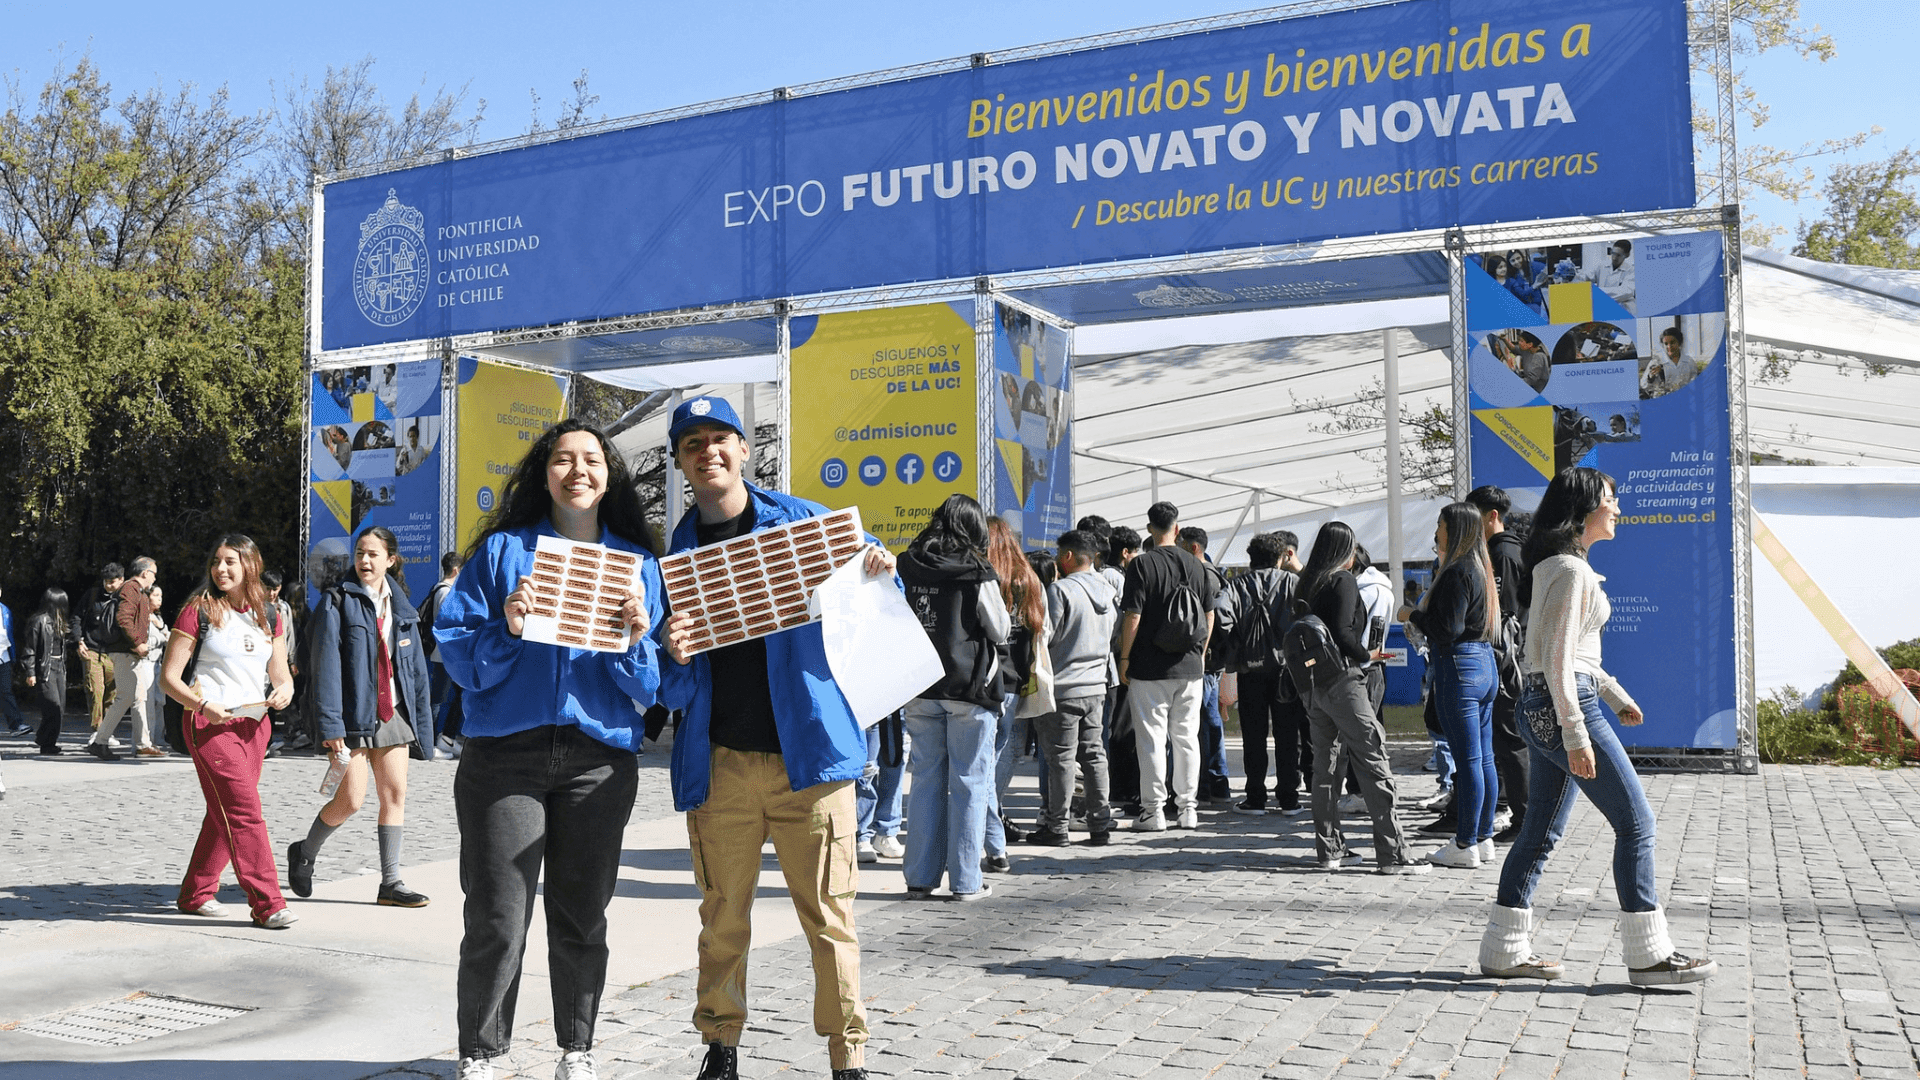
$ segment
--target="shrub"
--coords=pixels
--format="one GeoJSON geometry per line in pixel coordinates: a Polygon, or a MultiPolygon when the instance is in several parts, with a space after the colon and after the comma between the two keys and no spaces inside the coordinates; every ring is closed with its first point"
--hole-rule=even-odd
{"type": "Polygon", "coordinates": [[[1792,687],[1784,687],[1757,704],[1757,745],[1762,762],[1778,764],[1819,762],[1854,757],[1846,730],[1824,713],[1806,709],[1801,704],[1804,695],[1792,687]]]}

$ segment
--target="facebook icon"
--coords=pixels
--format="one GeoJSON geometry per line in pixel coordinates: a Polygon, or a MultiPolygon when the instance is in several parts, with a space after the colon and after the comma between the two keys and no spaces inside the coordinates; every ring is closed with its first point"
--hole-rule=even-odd
{"type": "Polygon", "coordinates": [[[898,459],[895,468],[895,473],[900,482],[910,485],[917,483],[925,474],[924,460],[918,455],[909,453],[898,459]]]}

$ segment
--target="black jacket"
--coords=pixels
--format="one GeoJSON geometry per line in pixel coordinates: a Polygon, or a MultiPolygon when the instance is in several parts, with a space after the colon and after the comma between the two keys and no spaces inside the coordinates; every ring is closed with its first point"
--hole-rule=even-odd
{"type": "Polygon", "coordinates": [[[1498,596],[1502,612],[1522,618],[1530,604],[1532,583],[1530,574],[1525,573],[1521,541],[1511,532],[1504,531],[1492,537],[1488,542],[1489,555],[1498,587],[1498,596]]]}
{"type": "Polygon", "coordinates": [[[1369,625],[1367,610],[1360,597],[1355,577],[1351,572],[1342,570],[1331,574],[1311,600],[1309,610],[1325,624],[1337,647],[1350,663],[1360,666],[1371,661],[1371,652],[1366,647],[1369,625]]]}
{"type": "Polygon", "coordinates": [[[36,679],[35,691],[41,699],[64,707],[66,694],[66,648],[69,641],[56,630],[51,615],[41,610],[29,619],[20,647],[20,661],[25,673],[36,679]]]}
{"type": "Polygon", "coordinates": [[[1008,637],[1005,619],[996,627],[981,618],[979,610],[986,591],[991,591],[993,603],[1000,604],[997,575],[987,563],[971,556],[942,556],[914,546],[898,559],[896,571],[904,586],[906,598],[941,657],[946,675],[918,696],[934,700],[962,701],[997,710],[1004,702],[998,646],[1008,637]]]}

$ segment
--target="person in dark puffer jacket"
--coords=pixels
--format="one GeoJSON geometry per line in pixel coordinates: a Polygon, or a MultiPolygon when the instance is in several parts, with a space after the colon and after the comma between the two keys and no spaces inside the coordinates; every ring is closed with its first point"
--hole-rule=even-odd
{"type": "Polygon", "coordinates": [[[944,676],[904,708],[910,744],[909,832],[903,867],[910,899],[928,899],[944,873],[954,898],[971,901],[991,894],[980,872],[987,817],[992,805],[995,723],[1003,699],[998,647],[1009,639],[1010,621],[995,572],[987,560],[987,517],[976,500],[955,493],[936,510],[926,528],[897,563],[907,599],[943,660],[944,676]]]}

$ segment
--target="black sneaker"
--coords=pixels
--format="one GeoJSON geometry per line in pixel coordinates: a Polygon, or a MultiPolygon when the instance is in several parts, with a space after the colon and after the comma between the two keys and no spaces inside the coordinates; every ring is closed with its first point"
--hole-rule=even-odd
{"type": "Polygon", "coordinates": [[[1458,819],[1456,815],[1448,813],[1425,825],[1420,828],[1421,833],[1450,835],[1458,832],[1458,819]]]}
{"type": "Polygon", "coordinates": [[[1010,859],[1004,855],[985,855],[982,859],[982,872],[999,873],[1006,873],[1010,871],[1010,859]]]}
{"type": "Polygon", "coordinates": [[[1042,828],[1028,834],[1026,842],[1032,845],[1047,846],[1061,846],[1070,843],[1069,835],[1063,831],[1055,831],[1042,828]]]}
{"type": "Polygon", "coordinates": [[[50,756],[64,754],[63,748],[57,744],[38,747],[38,754],[50,756]]]}
{"type": "Polygon", "coordinates": [[[1269,811],[1264,803],[1255,803],[1250,799],[1246,799],[1231,807],[1235,813],[1252,816],[1265,816],[1269,811]]]}
{"type": "MultiPolygon", "coordinates": [[[[290,889],[302,899],[312,896],[314,860],[306,858],[304,852],[304,840],[291,843],[287,848],[288,882],[290,889]]],[[[385,902],[383,889],[381,902],[385,902]]]]}
{"type": "Polygon", "coordinates": [[[1689,957],[1679,952],[1674,952],[1661,962],[1646,968],[1629,969],[1629,983],[1638,986],[1657,986],[1686,984],[1704,981],[1717,971],[1717,963],[1709,959],[1689,957]]]}
{"type": "Polygon", "coordinates": [[[1510,844],[1516,841],[1521,834],[1524,818],[1515,818],[1508,827],[1495,833],[1491,839],[1497,844],[1510,844]]]}
{"type": "Polygon", "coordinates": [[[1086,843],[1091,846],[1106,846],[1110,843],[1111,835],[1111,829],[1099,830],[1090,832],[1086,843]]]}
{"type": "Polygon", "coordinates": [[[110,747],[102,743],[88,742],[85,747],[86,752],[102,761],[116,761],[119,757],[110,747]]]}
{"type": "Polygon", "coordinates": [[[394,906],[414,908],[427,906],[430,901],[426,895],[412,891],[402,882],[380,885],[377,896],[377,903],[382,906],[394,906]]]}
{"type": "Polygon", "coordinates": [[[696,1080],[738,1080],[738,1048],[716,1043],[711,1043],[696,1080]]]}
{"type": "Polygon", "coordinates": [[[1026,841],[1030,834],[1016,826],[1010,819],[1003,818],[1002,822],[1005,841],[1009,844],[1016,844],[1026,841]]]}
{"type": "Polygon", "coordinates": [[[855,1068],[837,1069],[832,1070],[832,1080],[867,1080],[868,1076],[867,1071],[862,1067],[853,1067],[855,1068]]]}

